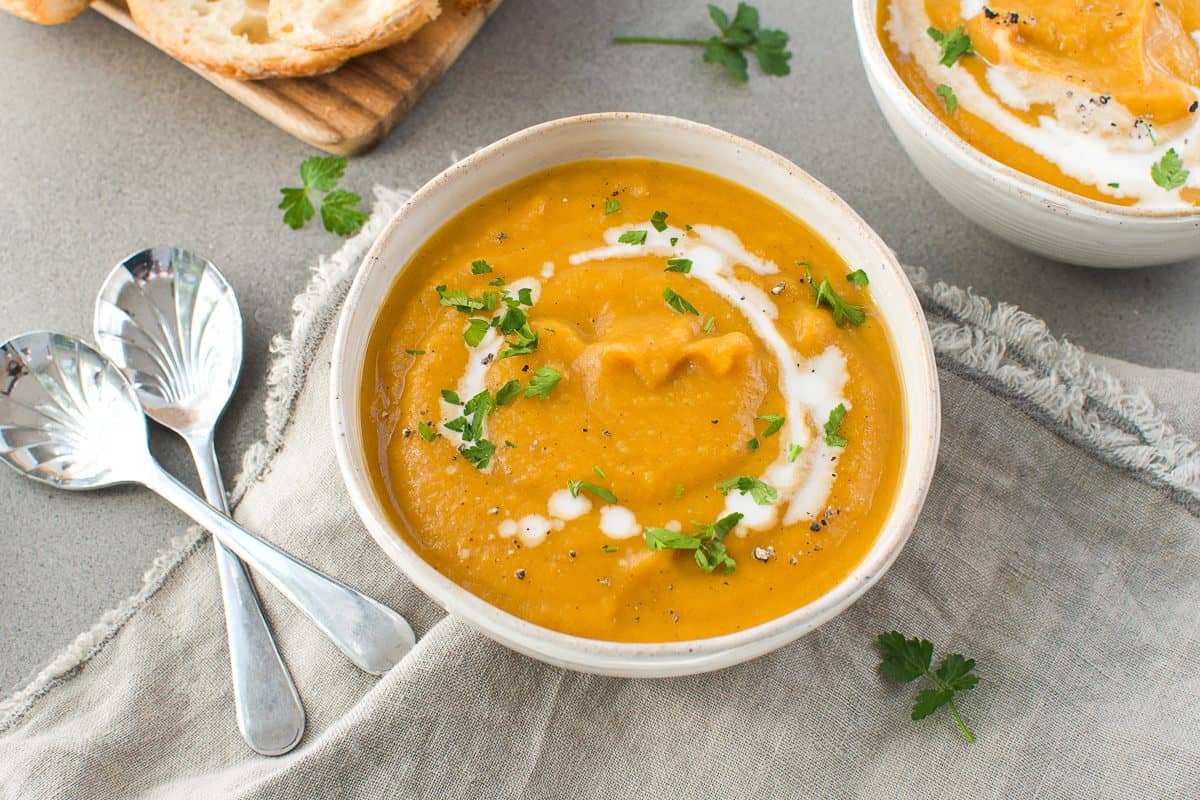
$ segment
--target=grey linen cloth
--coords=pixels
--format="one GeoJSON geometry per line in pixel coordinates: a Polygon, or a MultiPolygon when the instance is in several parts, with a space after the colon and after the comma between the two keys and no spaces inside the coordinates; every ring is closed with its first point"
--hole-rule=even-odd
{"type": "Polygon", "coordinates": [[[309,714],[307,733],[298,749],[279,759],[260,758],[247,749],[235,728],[219,594],[210,541],[193,529],[152,567],[144,590],[88,631],[29,687],[0,705],[0,796],[7,798],[593,798],[1200,797],[1200,455],[1191,437],[1200,432],[1200,376],[1092,362],[1021,313],[913,275],[927,309],[942,368],[944,431],[937,475],[913,537],[889,573],[856,605],[814,633],[764,658],[716,673],[670,680],[620,680],[562,671],[506,650],[443,612],[407,582],[374,545],[352,510],[334,462],[327,416],[329,325],[359,255],[401,196],[384,192],[368,230],[320,267],[274,370],[269,429],[235,491],[237,519],[301,557],[404,612],[420,635],[417,648],[379,680],[358,671],[268,586],[262,597],[309,714]],[[979,741],[968,746],[944,711],[915,724],[907,718],[916,687],[894,685],[878,673],[874,636],[893,628],[978,660],[979,685],[959,702],[979,741]],[[1166,420],[1135,382],[1150,386],[1173,419],[1166,420]]]}

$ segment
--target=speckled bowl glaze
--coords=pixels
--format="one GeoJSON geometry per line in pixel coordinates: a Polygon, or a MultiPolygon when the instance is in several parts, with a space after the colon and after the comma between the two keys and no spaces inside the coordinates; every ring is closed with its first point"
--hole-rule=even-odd
{"type": "Polygon", "coordinates": [[[840,198],[789,161],[757,145],[708,126],[669,117],[606,112],[551,121],[508,136],[462,160],[431,180],[398,212],[366,256],[347,296],[334,343],[330,397],[332,426],[339,465],[354,506],[377,543],[409,579],[444,608],[502,644],[550,664],[582,671],[628,677],[677,676],[727,667],[767,653],[807,633],[847,608],[885,573],[908,538],[924,500],[934,468],[940,432],[940,397],[931,342],[919,302],[891,251],[840,198]],[[395,529],[371,485],[360,415],[360,391],[367,340],[388,290],[428,235],[476,199],[534,172],[578,159],[641,157],[698,168],[739,183],[775,201],[820,232],[849,264],[869,271],[873,297],[890,330],[905,397],[906,420],[901,485],[883,529],[863,562],[839,585],[821,598],[784,616],[737,633],[693,641],[641,644],[594,640],[564,634],[528,622],[495,607],[450,581],[422,558],[395,529]]]}
{"type": "Polygon", "coordinates": [[[1171,263],[1200,255],[1200,208],[1181,211],[1141,210],[1102,203],[1078,196],[1006,166],[969,145],[925,107],[910,91],[888,59],[879,38],[876,22],[880,0],[853,0],[857,41],[869,83],[886,120],[920,173],[947,201],[980,226],[1018,246],[1056,260],[1090,267],[1131,268],[1171,263]]]}

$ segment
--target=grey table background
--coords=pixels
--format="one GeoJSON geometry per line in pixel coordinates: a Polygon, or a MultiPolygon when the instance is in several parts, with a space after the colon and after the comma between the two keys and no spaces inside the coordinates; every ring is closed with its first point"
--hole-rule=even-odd
{"type": "MultiPolygon", "coordinates": [[[[747,136],[787,156],[840,193],[909,263],[927,264],[933,276],[1012,302],[1049,321],[1054,330],[1093,351],[1150,365],[1200,371],[1200,262],[1135,272],[1092,272],[1027,256],[972,226],[925,184],[904,156],[874,105],[854,45],[849,2],[757,0],[765,23],[793,34],[793,76],[736,85],[688,49],[613,46],[607,40],[614,33],[709,35],[701,0],[586,2],[507,0],[462,58],[380,148],[350,163],[347,185],[365,195],[374,183],[415,188],[449,164],[452,149],[463,154],[524,126],[560,116],[602,110],[654,111],[692,118],[747,136]]],[[[0,337],[42,327],[87,336],[95,291],[107,270],[127,253],[151,244],[173,243],[194,249],[216,261],[238,291],[246,321],[246,358],[240,393],[230,408],[217,446],[231,478],[245,446],[260,435],[268,339],[289,325],[290,300],[302,289],[317,255],[335,250],[340,240],[316,228],[294,233],[280,223],[277,189],[295,182],[297,163],[313,153],[150,46],[90,11],[69,25],[44,29],[0,14],[0,271],[0,337]]],[[[143,569],[185,520],[148,493],[126,488],[85,495],[54,491],[3,473],[0,489],[0,694],[16,688],[100,614],[137,589],[143,569]]],[[[178,475],[190,472],[178,443],[156,435],[155,448],[178,475]]]]}

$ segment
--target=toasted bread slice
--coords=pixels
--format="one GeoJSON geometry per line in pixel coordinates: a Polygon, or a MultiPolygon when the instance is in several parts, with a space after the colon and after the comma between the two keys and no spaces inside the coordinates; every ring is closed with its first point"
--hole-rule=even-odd
{"type": "Polygon", "coordinates": [[[363,52],[381,48],[407,39],[428,22],[436,18],[440,12],[439,0],[271,0],[268,15],[269,30],[272,35],[296,45],[315,51],[350,48],[363,52]]]}
{"type": "Polygon", "coordinates": [[[74,18],[90,5],[90,0],[0,0],[0,9],[32,22],[47,25],[64,23],[74,18]]]}
{"type": "Polygon", "coordinates": [[[273,36],[268,29],[268,0],[127,0],[132,17],[156,44],[182,62],[201,67],[224,76],[245,80],[252,80],[276,77],[299,77],[316,75],[332,71],[357,52],[350,49],[311,50],[273,36]]]}

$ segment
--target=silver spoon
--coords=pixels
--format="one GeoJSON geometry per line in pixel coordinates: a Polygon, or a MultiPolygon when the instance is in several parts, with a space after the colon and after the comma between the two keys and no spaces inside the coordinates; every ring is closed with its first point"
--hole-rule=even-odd
{"type": "Polygon", "coordinates": [[[414,646],[414,635],[406,620],[393,610],[305,564],[248,531],[206,503],[162,469],[150,453],[143,410],[134,389],[118,367],[81,340],[61,334],[32,331],[0,344],[0,459],[19,472],[38,481],[69,490],[85,490],[125,483],[138,483],[150,488],[206,529],[279,590],[303,612],[362,670],[378,675],[393,666],[414,646]]]}
{"type": "MultiPolygon", "coordinates": [[[[133,254],[112,270],[101,288],[95,307],[93,332],[100,351],[121,368],[132,383],[147,416],[181,436],[189,446],[207,502],[228,516],[229,509],[214,446],[215,427],[236,385],[242,358],[242,319],[233,290],[213,264],[186,251],[156,247],[133,254]]],[[[281,755],[296,747],[304,731],[306,716],[298,692],[280,655],[251,580],[242,562],[218,540],[213,540],[224,607],[237,723],[248,745],[262,755],[281,755]]]]}

